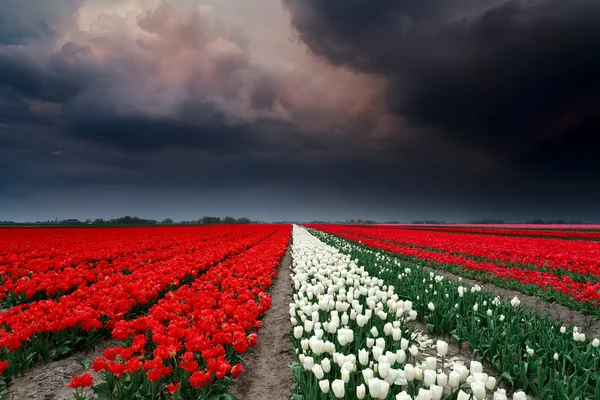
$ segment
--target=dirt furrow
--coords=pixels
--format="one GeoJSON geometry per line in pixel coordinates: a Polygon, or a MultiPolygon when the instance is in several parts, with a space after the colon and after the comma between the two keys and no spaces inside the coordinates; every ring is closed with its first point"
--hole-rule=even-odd
{"type": "Polygon", "coordinates": [[[291,300],[291,280],[290,276],[291,254],[289,248],[283,259],[276,278],[270,292],[272,299],[272,306],[263,319],[263,326],[258,334],[259,341],[253,352],[245,357],[244,370],[237,383],[232,388],[231,392],[241,400],[260,400],[264,399],[277,400],[287,400],[293,388],[294,382],[292,373],[288,365],[293,359],[293,354],[289,352],[292,347],[291,343],[284,335],[289,333],[291,327],[289,319],[289,304],[291,300]]]}

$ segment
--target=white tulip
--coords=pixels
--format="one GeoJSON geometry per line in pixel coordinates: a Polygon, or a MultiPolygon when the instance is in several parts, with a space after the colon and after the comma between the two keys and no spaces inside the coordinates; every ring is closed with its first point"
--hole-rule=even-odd
{"type": "Polygon", "coordinates": [[[428,305],[429,310],[434,311],[435,309],[435,305],[431,302],[429,302],[428,305]]]}
{"type": "Polygon", "coordinates": [[[480,373],[484,372],[483,371],[483,367],[481,363],[477,361],[471,361],[470,364],[470,370],[471,374],[480,373]]]}
{"type": "Polygon", "coordinates": [[[319,386],[322,393],[328,393],[330,389],[330,384],[329,380],[320,380],[319,382],[319,386]]]}
{"type": "Polygon", "coordinates": [[[409,346],[409,342],[408,339],[404,338],[402,338],[401,341],[401,346],[402,350],[406,351],[407,350],[409,346]]]}
{"type": "Polygon", "coordinates": [[[415,345],[411,345],[409,349],[409,351],[412,356],[416,356],[418,353],[418,349],[415,345]]]}
{"type": "Polygon", "coordinates": [[[304,330],[307,332],[311,332],[314,326],[314,324],[312,320],[310,320],[306,319],[304,322],[304,330]]]}
{"type": "Polygon", "coordinates": [[[485,385],[486,389],[490,390],[494,390],[494,389],[496,385],[496,378],[492,377],[493,376],[488,376],[487,381],[486,379],[485,385]]]}
{"type": "Polygon", "coordinates": [[[323,358],[321,361],[321,366],[323,370],[325,373],[329,373],[331,369],[331,362],[329,358],[323,358]]]}
{"type": "Polygon", "coordinates": [[[384,379],[386,378],[389,372],[390,368],[390,364],[388,363],[380,362],[378,365],[378,372],[380,377],[384,379]]]}
{"type": "Polygon", "coordinates": [[[518,391],[513,394],[513,400],[527,400],[527,395],[522,391],[518,391]]]}
{"type": "Polygon", "coordinates": [[[485,384],[479,381],[475,381],[471,383],[471,389],[475,398],[479,400],[485,399],[486,397],[486,391],[485,384]]]}
{"type": "Polygon", "coordinates": [[[369,381],[374,378],[374,372],[372,369],[368,368],[367,368],[363,370],[362,371],[363,380],[368,384],[369,381]]]}
{"type": "Polygon", "coordinates": [[[493,400],[508,400],[507,396],[506,395],[506,390],[502,389],[498,389],[493,395],[493,400]]]}
{"type": "Polygon", "coordinates": [[[379,333],[376,326],[373,326],[370,331],[371,335],[374,337],[378,337],[379,333]]]}
{"type": "Polygon", "coordinates": [[[442,340],[437,340],[436,345],[437,349],[437,353],[442,357],[446,356],[446,355],[448,351],[448,343],[442,340]]]}
{"type": "Polygon", "coordinates": [[[443,394],[443,387],[436,385],[432,385],[430,388],[430,389],[432,396],[431,400],[440,400],[443,394]]]}
{"type": "Polygon", "coordinates": [[[519,306],[520,305],[520,301],[516,295],[510,302],[511,304],[514,308],[519,306]]]}
{"type": "Polygon", "coordinates": [[[406,364],[404,367],[404,372],[406,380],[410,382],[414,380],[415,378],[415,370],[414,366],[410,364],[406,364]]]}
{"type": "Polygon", "coordinates": [[[303,335],[303,327],[301,326],[298,326],[294,327],[294,338],[296,339],[300,339],[303,335]]]}
{"type": "Polygon", "coordinates": [[[341,379],[337,379],[332,382],[331,387],[336,398],[344,398],[345,392],[344,382],[341,379]]]}
{"type": "Polygon", "coordinates": [[[400,349],[396,351],[396,361],[401,364],[405,362],[406,358],[406,354],[404,350],[400,349]]]}
{"type": "Polygon", "coordinates": [[[415,368],[415,380],[422,380],[423,378],[423,372],[422,368],[418,365],[416,365],[415,368]]]}
{"type": "Polygon", "coordinates": [[[315,364],[312,369],[312,371],[317,379],[319,380],[323,379],[324,375],[324,372],[321,365],[319,364],[315,364]]]}
{"type": "Polygon", "coordinates": [[[426,387],[430,387],[430,386],[435,384],[436,380],[436,372],[435,370],[428,369],[424,371],[423,372],[423,382],[426,387]]]}
{"type": "Polygon", "coordinates": [[[461,379],[461,374],[455,370],[450,372],[448,380],[448,385],[452,388],[456,388],[459,386],[461,379]]]}
{"type": "Polygon", "coordinates": [[[460,390],[457,397],[457,400],[470,400],[471,398],[471,396],[462,390],[460,390]]]}
{"type": "Polygon", "coordinates": [[[437,375],[437,385],[442,386],[440,387],[444,388],[447,386],[448,382],[448,376],[443,372],[442,372],[437,375]]]}
{"type": "Polygon", "coordinates": [[[309,356],[305,357],[303,364],[305,370],[312,370],[312,369],[314,365],[314,361],[313,357],[307,357],[309,356]]]}
{"type": "Polygon", "coordinates": [[[416,400],[432,400],[432,395],[431,391],[423,388],[420,388],[418,394],[416,398],[416,400]]]}
{"type": "Polygon", "coordinates": [[[369,351],[365,349],[360,349],[359,352],[359,361],[361,365],[365,366],[368,364],[369,360],[369,351]]]}
{"type": "Polygon", "coordinates": [[[372,349],[373,358],[377,361],[379,361],[379,359],[382,355],[384,350],[383,349],[383,348],[376,346],[375,345],[372,349]]]}
{"type": "Polygon", "coordinates": [[[350,378],[350,372],[348,369],[344,368],[342,368],[341,371],[341,376],[342,380],[344,383],[348,383],[350,378]]]}
{"type": "Polygon", "coordinates": [[[592,342],[592,346],[595,348],[596,348],[600,347],[600,340],[598,338],[594,338],[592,342]]]}
{"type": "Polygon", "coordinates": [[[406,391],[404,391],[396,395],[395,399],[398,400],[413,400],[413,397],[409,395],[406,391]]]}
{"type": "Polygon", "coordinates": [[[356,395],[359,400],[361,400],[365,398],[366,394],[366,389],[364,384],[362,384],[356,387],[356,395]]]}

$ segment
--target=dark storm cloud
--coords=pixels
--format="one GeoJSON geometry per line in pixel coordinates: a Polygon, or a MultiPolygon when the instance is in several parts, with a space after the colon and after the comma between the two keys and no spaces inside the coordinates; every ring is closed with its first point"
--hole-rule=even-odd
{"type": "Polygon", "coordinates": [[[8,87],[22,95],[22,97],[51,102],[65,102],[80,93],[85,87],[90,76],[94,71],[89,68],[84,68],[81,61],[90,55],[90,49],[84,46],[79,46],[70,42],[63,45],[61,49],[46,60],[40,60],[36,59],[22,48],[17,46],[11,46],[0,48],[0,87],[8,87]]]}
{"type": "Polygon", "coordinates": [[[526,168],[530,172],[536,172],[535,164],[552,160],[555,164],[549,174],[564,167],[574,172],[585,163],[600,173],[600,168],[591,149],[599,147],[600,82],[600,2],[590,0],[522,2],[516,1],[483,3],[475,1],[450,2],[442,0],[420,1],[306,1],[284,0],[290,9],[293,23],[299,33],[299,37],[316,54],[332,63],[383,76],[388,79],[388,105],[390,110],[406,118],[414,127],[434,127],[442,134],[475,150],[482,149],[503,163],[526,168]]]}
{"type": "MultiPolygon", "coordinates": [[[[98,12],[95,7],[113,0],[99,0],[79,10],[84,1],[64,1],[49,9],[51,2],[33,0],[37,6],[30,9],[15,2],[0,24],[0,200],[24,198],[39,198],[44,190],[82,193],[109,188],[116,198],[130,191],[196,190],[192,197],[202,198],[203,191],[222,193],[235,186],[237,193],[263,193],[265,198],[277,198],[281,189],[319,203],[319,193],[335,194],[337,212],[360,200],[363,210],[376,209],[396,220],[395,210],[414,205],[441,213],[430,218],[442,218],[447,210],[475,210],[472,218],[491,216],[500,205],[506,213],[525,204],[531,209],[549,200],[552,210],[569,207],[598,216],[590,201],[600,192],[595,152],[600,124],[598,58],[600,23],[599,3],[590,0],[522,2],[495,0],[284,0],[298,37],[319,58],[287,52],[271,56],[271,39],[255,48],[243,31],[231,26],[213,8],[194,1],[173,0],[148,7],[132,2],[127,5],[136,11],[98,12]],[[271,61],[265,64],[252,53],[253,48],[271,61]]],[[[290,214],[301,203],[289,206],[290,214]]]]}

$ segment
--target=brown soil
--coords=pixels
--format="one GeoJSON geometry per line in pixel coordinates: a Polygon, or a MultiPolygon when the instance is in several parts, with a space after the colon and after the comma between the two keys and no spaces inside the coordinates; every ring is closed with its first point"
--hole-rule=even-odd
{"type": "MultiPolygon", "coordinates": [[[[546,315],[551,319],[559,322],[566,326],[572,325],[582,327],[588,338],[600,337],[600,321],[591,317],[556,303],[551,303],[534,296],[527,295],[517,291],[498,287],[492,284],[484,283],[462,277],[462,282],[467,286],[479,285],[484,290],[490,292],[500,297],[505,300],[509,300],[516,296],[520,299],[521,304],[526,306],[542,315],[546,315]]],[[[435,273],[456,281],[461,277],[457,275],[441,270],[429,267],[422,267],[427,271],[435,273]]]]}
{"type": "Polygon", "coordinates": [[[259,341],[253,352],[245,358],[244,370],[237,383],[232,388],[231,392],[241,400],[287,400],[291,394],[294,384],[293,376],[288,365],[293,361],[293,355],[290,351],[292,344],[285,336],[291,329],[288,310],[291,299],[291,282],[290,273],[291,255],[289,248],[279,268],[278,275],[270,292],[273,301],[271,308],[266,314],[263,320],[263,326],[258,334],[259,341]]]}
{"type": "Polygon", "coordinates": [[[90,364],[98,357],[102,357],[104,350],[110,347],[118,346],[118,342],[111,340],[106,340],[99,344],[94,350],[87,354],[83,352],[79,352],[63,359],[35,366],[32,370],[28,371],[23,377],[19,376],[14,378],[9,388],[10,396],[10,400],[73,400],[75,391],[67,386],[73,377],[87,372],[93,376],[96,382],[100,376],[91,370],[85,371],[83,367],[77,362],[77,358],[85,358],[89,360],[90,364]]]}

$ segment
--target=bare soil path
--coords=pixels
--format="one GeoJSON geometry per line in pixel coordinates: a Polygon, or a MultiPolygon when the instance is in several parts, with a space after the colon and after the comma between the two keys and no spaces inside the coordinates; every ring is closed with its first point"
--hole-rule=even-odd
{"type": "Polygon", "coordinates": [[[118,342],[114,340],[110,339],[102,342],[89,353],[79,352],[65,358],[47,363],[37,365],[23,376],[14,377],[9,389],[11,400],[74,400],[74,390],[67,386],[74,376],[82,374],[86,372],[91,374],[97,380],[99,375],[92,370],[84,370],[77,360],[79,358],[85,358],[89,360],[90,364],[97,358],[102,356],[105,349],[116,346],[118,342]]]}
{"type": "Polygon", "coordinates": [[[258,333],[258,343],[253,352],[245,358],[244,370],[237,383],[232,388],[231,392],[241,400],[287,400],[291,394],[294,384],[293,374],[288,366],[295,356],[289,351],[292,347],[291,343],[284,335],[290,332],[291,326],[289,319],[289,304],[291,300],[291,280],[290,276],[291,254],[289,248],[278,270],[278,274],[271,289],[270,294],[272,298],[272,306],[263,319],[263,326],[258,333]]]}

